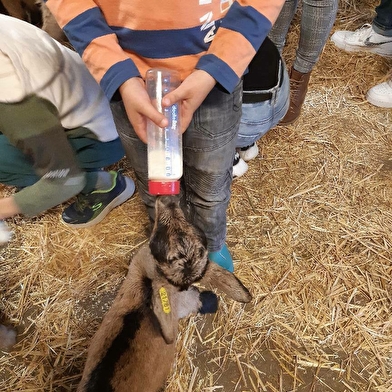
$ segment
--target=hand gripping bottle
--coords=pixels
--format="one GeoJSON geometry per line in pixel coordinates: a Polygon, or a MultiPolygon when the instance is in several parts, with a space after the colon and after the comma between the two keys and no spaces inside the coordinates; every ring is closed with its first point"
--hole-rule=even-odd
{"type": "Polygon", "coordinates": [[[171,195],[178,194],[180,190],[180,179],[183,173],[182,146],[182,135],[180,132],[180,104],[175,104],[169,107],[162,107],[162,98],[168,93],[176,88],[180,85],[180,78],[178,72],[165,69],[149,69],[146,74],[146,87],[152,103],[158,111],[165,115],[169,123],[167,127],[161,128],[148,119],[147,126],[148,180],[149,192],[153,195],[171,195]]]}

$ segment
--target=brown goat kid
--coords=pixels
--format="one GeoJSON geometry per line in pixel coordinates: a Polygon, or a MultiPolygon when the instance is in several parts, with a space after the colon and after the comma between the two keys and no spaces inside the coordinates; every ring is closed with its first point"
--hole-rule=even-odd
{"type": "Polygon", "coordinates": [[[69,42],[54,17],[51,13],[43,0],[0,0],[0,12],[4,9],[4,13],[16,18],[20,19],[33,24],[39,26],[53,38],[64,44],[69,42]]]}
{"type": "Polygon", "coordinates": [[[176,198],[170,197],[157,197],[155,223],[149,246],[143,246],[132,259],[127,275],[112,305],[95,335],[88,350],[87,359],[78,392],[106,391],[119,392],[156,392],[162,390],[175,358],[175,345],[178,329],[178,320],[192,313],[216,311],[216,296],[210,291],[201,292],[191,284],[198,281],[203,285],[212,285],[228,295],[232,300],[245,303],[251,300],[251,294],[233,274],[208,260],[204,234],[187,222],[176,198]]]}

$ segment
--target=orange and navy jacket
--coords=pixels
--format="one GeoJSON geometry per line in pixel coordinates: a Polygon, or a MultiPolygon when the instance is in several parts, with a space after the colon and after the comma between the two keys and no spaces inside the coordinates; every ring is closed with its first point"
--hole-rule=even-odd
{"type": "Polygon", "coordinates": [[[47,0],[47,5],[75,49],[83,59],[92,74],[99,83],[110,100],[122,83],[133,77],[144,77],[147,70],[154,67],[163,67],[179,71],[183,80],[195,69],[200,69],[209,73],[227,92],[232,92],[278,16],[285,0],[99,0],[47,0]]]}

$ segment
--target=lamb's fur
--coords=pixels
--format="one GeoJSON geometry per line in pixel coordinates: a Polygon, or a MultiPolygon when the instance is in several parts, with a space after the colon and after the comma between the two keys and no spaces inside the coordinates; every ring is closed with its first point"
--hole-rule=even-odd
{"type": "Polygon", "coordinates": [[[39,0],[41,10],[42,18],[42,29],[50,35],[51,37],[64,44],[68,44],[68,40],[65,34],[58,24],[55,18],[46,5],[44,1],[39,0]]]}
{"type": "Polygon", "coordinates": [[[156,199],[155,208],[155,221],[153,230],[150,241],[150,246],[151,252],[157,263],[158,270],[163,274],[170,283],[181,288],[186,288],[191,284],[201,279],[204,274],[207,267],[208,260],[207,243],[204,233],[196,227],[190,224],[186,219],[182,210],[181,210],[178,197],[170,196],[161,196],[156,199]]]}
{"type": "Polygon", "coordinates": [[[174,338],[177,332],[177,319],[185,313],[196,312],[200,306],[199,296],[193,288],[185,291],[180,291],[157,275],[154,261],[149,250],[148,246],[143,246],[132,261],[125,281],[122,285],[118,294],[91,343],[81,383],[78,388],[78,392],[85,391],[156,391],[161,388],[170,369],[175,352],[174,338]],[[164,313],[159,292],[164,287],[170,301],[170,313],[164,313]],[[168,342],[163,339],[160,326],[165,332],[168,342]],[[183,306],[182,314],[179,314],[179,308],[183,306]]]}
{"type": "Polygon", "coordinates": [[[10,16],[26,21],[30,21],[30,13],[38,13],[39,9],[36,0],[1,0],[4,7],[10,16]]]}
{"type": "Polygon", "coordinates": [[[62,43],[67,43],[68,41],[65,35],[58,24],[56,20],[48,8],[43,0],[0,0],[4,8],[9,15],[16,18],[38,25],[53,38],[62,43]],[[39,15],[39,23],[35,20],[39,15]]]}
{"type": "Polygon", "coordinates": [[[179,206],[178,201],[171,198],[157,198],[156,220],[149,246],[143,246],[137,253],[130,264],[127,276],[101,325],[93,338],[88,351],[87,359],[78,392],[96,391],[131,392],[156,392],[161,390],[170,371],[175,355],[175,340],[177,335],[179,318],[198,311],[202,305],[198,289],[191,285],[194,281],[215,286],[233,299],[240,302],[249,302],[251,297],[248,291],[233,274],[214,263],[208,261],[204,236],[187,222],[179,206]],[[158,254],[159,261],[153,255],[158,254]]]}

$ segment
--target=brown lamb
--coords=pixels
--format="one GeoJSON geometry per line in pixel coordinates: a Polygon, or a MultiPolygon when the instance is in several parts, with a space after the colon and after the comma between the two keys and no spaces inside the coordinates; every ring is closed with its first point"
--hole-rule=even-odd
{"type": "Polygon", "coordinates": [[[162,390],[169,374],[175,357],[175,345],[178,329],[178,319],[202,310],[206,298],[211,298],[206,291],[200,293],[193,283],[198,282],[202,285],[211,285],[225,293],[235,301],[246,303],[251,300],[251,295],[235,275],[208,260],[205,235],[187,221],[175,197],[158,197],[156,204],[156,218],[149,245],[143,246],[132,259],[127,275],[112,305],[92,340],[87,354],[87,358],[81,381],[78,387],[77,392],[98,391],[129,392],[156,392],[162,390]]]}
{"type": "Polygon", "coordinates": [[[67,45],[68,40],[54,17],[51,13],[43,0],[0,0],[7,14],[11,16],[39,26],[53,38],[62,43],[67,45]],[[40,21],[34,20],[38,14],[40,21]]]}

